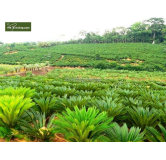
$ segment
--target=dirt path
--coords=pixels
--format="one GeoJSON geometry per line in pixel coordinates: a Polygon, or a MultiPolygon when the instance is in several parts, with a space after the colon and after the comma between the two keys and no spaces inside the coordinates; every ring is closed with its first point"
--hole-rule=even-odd
{"type": "Polygon", "coordinates": [[[60,59],[57,61],[59,61],[64,58],[64,55],[61,55],[60,59]]]}

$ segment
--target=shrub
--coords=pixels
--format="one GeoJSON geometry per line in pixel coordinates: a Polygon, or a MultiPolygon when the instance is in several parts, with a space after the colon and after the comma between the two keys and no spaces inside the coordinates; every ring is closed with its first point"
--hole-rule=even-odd
{"type": "Polygon", "coordinates": [[[25,111],[32,107],[34,104],[30,98],[28,98],[24,99],[24,96],[4,96],[0,97],[0,117],[3,121],[8,127],[14,127],[16,124],[19,118],[23,115],[25,111]]]}
{"type": "Polygon", "coordinates": [[[35,103],[36,103],[39,110],[43,113],[45,113],[46,116],[49,116],[51,114],[51,110],[55,104],[56,102],[56,98],[52,98],[48,97],[46,98],[42,97],[39,99],[34,98],[35,103]]]}
{"type": "Polygon", "coordinates": [[[128,128],[126,124],[124,124],[121,128],[116,122],[113,127],[109,129],[105,132],[107,137],[108,137],[111,142],[142,142],[144,139],[144,134],[145,134],[144,132],[140,133],[141,131],[141,129],[139,128],[134,127],[130,128],[130,131],[128,128]]]}
{"type": "Polygon", "coordinates": [[[152,127],[146,127],[146,136],[149,141],[154,142],[166,142],[166,130],[161,124],[157,125],[159,126],[160,131],[159,131],[152,127]]]}
{"type": "Polygon", "coordinates": [[[69,141],[76,142],[84,142],[101,141],[105,139],[103,133],[102,135],[103,131],[104,131],[112,126],[111,122],[113,118],[108,118],[106,112],[103,112],[99,113],[99,110],[90,107],[87,111],[85,107],[79,110],[79,109],[77,106],[73,109],[75,109],[75,111],[71,111],[68,107],[66,110],[66,112],[62,112],[62,114],[59,114],[57,115],[58,119],[54,121],[54,123],[57,127],[55,129],[56,133],[60,133],[64,134],[65,138],[69,141]]]}
{"type": "Polygon", "coordinates": [[[128,115],[129,115],[128,119],[132,126],[140,127],[143,131],[146,127],[146,126],[150,126],[155,127],[159,124],[159,115],[157,111],[158,110],[153,109],[149,110],[149,108],[137,107],[139,108],[134,107],[133,108],[129,108],[128,111],[128,115]]]}
{"type": "Polygon", "coordinates": [[[108,66],[104,63],[101,62],[97,64],[96,63],[95,68],[103,69],[106,69],[107,67],[108,66]]]}
{"type": "Polygon", "coordinates": [[[41,141],[52,141],[55,137],[53,121],[55,117],[55,114],[53,114],[46,122],[46,118],[45,114],[42,114],[33,110],[34,109],[29,109],[31,110],[26,113],[30,116],[31,121],[30,123],[24,120],[20,120],[18,123],[24,134],[25,134],[29,137],[36,140],[41,141]],[[48,120],[48,124],[47,122],[48,120]]]}
{"type": "Polygon", "coordinates": [[[6,95],[13,96],[24,96],[24,98],[30,98],[34,96],[35,95],[35,91],[33,88],[33,90],[29,88],[19,87],[21,88],[16,88],[8,87],[10,88],[6,88],[2,90],[0,90],[0,96],[6,95]]]}

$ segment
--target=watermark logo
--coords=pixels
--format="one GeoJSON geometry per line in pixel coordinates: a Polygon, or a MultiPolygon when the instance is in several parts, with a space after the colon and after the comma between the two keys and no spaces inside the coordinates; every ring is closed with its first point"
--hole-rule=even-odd
{"type": "Polygon", "coordinates": [[[25,31],[23,32],[27,31],[31,31],[31,22],[5,22],[5,31],[13,31],[11,32],[18,31],[25,31]]]}

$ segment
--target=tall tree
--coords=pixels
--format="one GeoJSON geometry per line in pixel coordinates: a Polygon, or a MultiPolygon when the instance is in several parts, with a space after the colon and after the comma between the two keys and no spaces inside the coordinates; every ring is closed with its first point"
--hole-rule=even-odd
{"type": "Polygon", "coordinates": [[[156,33],[158,32],[162,33],[161,32],[165,25],[164,24],[164,19],[162,18],[150,18],[150,19],[146,21],[150,26],[149,29],[152,31],[153,35],[153,45],[155,43],[156,37],[156,33]]]}

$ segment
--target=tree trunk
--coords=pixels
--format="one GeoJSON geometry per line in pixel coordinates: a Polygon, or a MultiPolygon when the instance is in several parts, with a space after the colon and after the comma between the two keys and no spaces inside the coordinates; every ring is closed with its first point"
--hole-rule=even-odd
{"type": "Polygon", "coordinates": [[[155,33],[154,31],[153,39],[153,43],[151,44],[155,44],[155,33]]]}

